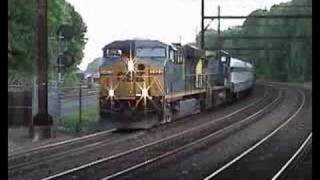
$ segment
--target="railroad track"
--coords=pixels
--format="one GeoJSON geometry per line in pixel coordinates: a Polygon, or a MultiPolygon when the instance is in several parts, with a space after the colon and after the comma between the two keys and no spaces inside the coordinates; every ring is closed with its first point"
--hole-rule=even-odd
{"type": "MultiPolygon", "coordinates": [[[[205,180],[212,179],[268,179],[276,180],[285,177],[288,173],[289,166],[295,166],[294,162],[307,147],[312,140],[312,132],[305,131],[304,135],[299,138],[293,138],[297,131],[301,131],[302,126],[293,126],[293,124],[299,122],[296,116],[304,117],[311,112],[302,112],[302,106],[305,110],[305,95],[300,91],[296,91],[299,98],[289,98],[293,96],[287,96],[285,103],[280,106],[292,106],[289,111],[282,116],[271,116],[274,117],[283,117],[271,132],[266,131],[267,133],[250,146],[244,145],[244,152],[228,161],[223,160],[224,165],[219,161],[211,161],[212,166],[217,166],[216,170],[210,173],[206,170],[202,171],[203,166],[207,166],[208,162],[197,164],[197,161],[205,161],[205,158],[218,152],[221,147],[214,147],[209,149],[215,149],[218,151],[211,152],[204,155],[194,157],[183,163],[181,163],[179,162],[195,154],[201,153],[202,149],[207,149],[210,144],[216,144],[214,135],[201,142],[190,143],[188,147],[180,147],[169,152],[165,152],[156,157],[152,158],[111,175],[99,179],[177,179],[201,179],[204,177],[205,180]],[[288,137],[282,140],[280,147],[275,144],[270,144],[270,138],[279,142],[279,133],[288,137]],[[289,150],[286,155],[287,142],[290,138],[297,147],[292,146],[295,151],[289,150]],[[270,148],[279,152],[269,152],[270,148]],[[269,159],[271,153],[274,157],[269,159]],[[181,167],[184,163],[186,167],[181,167]],[[238,160],[242,162],[237,164],[238,160]],[[259,152],[260,156],[256,156],[259,152]],[[198,169],[194,171],[190,169],[198,169]]],[[[249,131],[260,126],[253,126],[249,127],[241,134],[249,135],[249,131]]],[[[305,123],[300,118],[300,125],[305,123]]],[[[241,142],[228,141],[238,144],[241,142]]],[[[238,132],[231,136],[237,136],[238,132]]],[[[221,156],[226,156],[222,152],[221,156]]],[[[222,158],[213,158],[217,160],[222,158]]],[[[268,120],[268,118],[263,119],[268,120]]]]}
{"type": "Polygon", "coordinates": [[[163,158],[174,155],[176,153],[200,143],[202,143],[209,139],[215,138],[216,140],[244,127],[260,117],[272,109],[276,103],[281,101],[283,94],[281,90],[275,90],[274,88],[273,93],[268,93],[265,97],[258,101],[219,119],[214,120],[186,130],[181,132],[129,150],[103,158],[63,172],[44,178],[45,180],[52,179],[102,179],[110,179],[119,177],[144,166],[154,163],[163,158]]]}
{"type": "Polygon", "coordinates": [[[23,176],[25,172],[33,171],[53,164],[56,162],[77,156],[85,155],[87,153],[92,153],[98,148],[102,149],[111,146],[115,143],[120,143],[136,137],[140,135],[140,136],[145,132],[125,133],[117,133],[113,134],[112,132],[115,132],[115,130],[108,130],[110,131],[100,132],[102,133],[95,136],[91,136],[77,139],[74,141],[68,141],[64,143],[49,147],[45,147],[31,151],[30,154],[22,154],[16,158],[12,158],[9,162],[8,171],[9,177],[19,176],[23,176]]]}
{"type": "Polygon", "coordinates": [[[306,149],[308,144],[311,145],[312,137],[312,132],[310,110],[307,106],[311,107],[310,98],[308,95],[309,101],[306,100],[306,96],[304,92],[298,89],[301,98],[300,99],[299,106],[279,125],[276,128],[266,135],[260,140],[245,150],[240,154],[204,178],[204,180],[215,179],[227,179],[235,176],[240,179],[246,179],[250,176],[249,169],[256,169],[260,179],[269,179],[274,180],[282,178],[286,176],[288,172],[286,172],[289,166],[294,166],[294,162],[301,153],[306,149]],[[263,156],[263,161],[259,159],[263,156]]]}
{"type": "MultiPolygon", "coordinates": [[[[115,129],[108,130],[96,133],[81,137],[71,139],[64,141],[51,144],[45,145],[31,149],[12,153],[8,155],[8,166],[9,174],[15,174],[16,172],[24,169],[27,170],[50,161],[60,159],[67,155],[71,153],[78,153],[78,154],[87,150],[87,151],[100,145],[102,148],[108,145],[115,140],[120,137],[113,134],[111,134],[118,131],[115,129]]],[[[184,124],[187,119],[182,119],[179,121],[175,121],[166,125],[172,126],[184,124]]],[[[259,99],[251,104],[251,105],[255,103],[262,98],[259,99]]],[[[264,98],[266,95],[265,91],[264,98]]],[[[201,117],[201,115],[197,115],[201,117]]]]}
{"type": "MultiPolygon", "coordinates": [[[[266,141],[273,136],[280,130],[288,124],[301,110],[305,103],[305,96],[303,93],[299,92],[303,98],[301,103],[297,110],[284,122],[270,133],[262,139],[256,143],[252,146],[247,149],[239,155],[212,173],[206,177],[205,176],[204,180],[208,180],[213,179],[220,173],[224,171],[226,169],[230,167],[235,163],[246,156],[247,155],[252,151],[261,145],[266,141]]],[[[275,180],[283,171],[286,167],[288,165],[284,165],[283,168],[276,173],[277,174],[273,176],[272,180],[275,180]]],[[[311,138],[310,137],[309,135],[307,139],[311,138]]],[[[302,144],[303,148],[305,143],[302,144]]]]}
{"type": "Polygon", "coordinates": [[[72,149],[75,148],[75,149],[88,147],[93,144],[93,145],[99,143],[107,138],[109,138],[116,129],[111,129],[109,130],[103,131],[85,136],[80,137],[67,140],[51,144],[45,145],[31,149],[12,153],[8,155],[8,168],[9,172],[16,170],[25,166],[30,166],[39,162],[41,162],[53,156],[56,157],[59,152],[66,154],[72,149]]]}
{"type": "MultiPolygon", "coordinates": [[[[131,138],[124,138],[120,139],[112,132],[115,132],[115,129],[111,129],[86,136],[72,139],[52,144],[42,146],[29,150],[24,150],[17,152],[9,154],[8,161],[8,167],[9,177],[18,176],[22,174],[31,172],[36,169],[40,171],[46,171],[46,166],[50,168],[48,172],[52,171],[53,167],[50,167],[54,164],[61,163],[62,159],[73,158],[80,158],[75,155],[80,155],[86,153],[90,154],[92,151],[97,150],[102,151],[109,148],[108,146],[112,146],[118,143],[118,144],[131,138]]],[[[161,129],[165,128],[167,133],[168,129],[174,129],[174,126],[180,126],[185,125],[189,123],[192,127],[193,118],[200,118],[204,119],[205,113],[187,120],[188,118],[173,122],[165,125],[167,127],[160,127],[151,130],[157,130],[162,131],[161,129]]],[[[249,103],[252,105],[260,100],[268,94],[264,87],[261,89],[265,96],[258,98],[254,96],[249,98],[248,101],[252,98],[251,101],[256,100],[252,103],[249,103]]],[[[226,109],[219,113],[228,113],[233,111],[230,109],[236,109],[242,106],[241,103],[236,103],[234,108],[226,109]]],[[[210,112],[206,115],[216,115],[216,112],[210,112]]],[[[139,138],[139,136],[133,136],[133,138],[139,138]]],[[[97,156],[99,160],[102,156],[97,156]]],[[[149,133],[153,134],[156,132],[151,132],[149,133]]],[[[144,133],[140,133],[141,137],[144,133]]]]}
{"type": "Polygon", "coordinates": [[[104,131],[103,131],[92,134],[86,136],[75,138],[51,144],[45,145],[30,149],[26,150],[22,150],[18,152],[15,152],[8,154],[9,161],[12,159],[21,158],[19,157],[25,156],[31,154],[37,153],[43,150],[47,150],[51,148],[58,148],[62,146],[70,144],[77,143],[84,141],[90,140],[92,138],[96,138],[96,137],[104,135],[109,134],[115,131],[117,129],[112,129],[104,131]]]}
{"type": "MultiPolygon", "coordinates": [[[[234,112],[224,117],[226,118],[237,112],[241,111],[249,106],[253,106],[269,95],[269,88],[262,87],[264,88],[258,88],[264,91],[256,91],[261,93],[264,92],[263,97],[259,97],[258,94],[249,98],[247,103],[242,102],[236,103],[228,108],[224,108],[217,112],[210,112],[172,122],[172,123],[151,130],[148,136],[141,134],[132,138],[133,140],[138,139],[143,140],[137,143],[137,142],[131,140],[130,142],[132,146],[128,145],[129,138],[120,140],[115,138],[108,137],[106,141],[102,142],[92,143],[84,141],[84,147],[80,148],[73,147],[65,151],[67,152],[58,153],[54,150],[50,150],[49,147],[53,147],[57,144],[46,146],[40,148],[43,155],[43,157],[32,156],[35,158],[27,158],[32,160],[28,161],[21,159],[26,163],[19,162],[16,164],[16,168],[9,170],[9,175],[10,179],[37,179],[62,170],[77,166],[96,159],[100,159],[106,156],[106,152],[111,155],[130,149],[134,148],[139,144],[144,144],[147,142],[154,141],[162,137],[161,133],[159,138],[159,132],[167,132],[163,134],[169,134],[179,132],[182,130],[176,130],[184,126],[189,127],[193,127],[210,120],[210,116],[217,117],[219,122],[223,123],[221,116],[228,113],[234,112]],[[239,108],[249,103],[249,105],[239,109],[239,108]],[[44,149],[48,146],[48,152],[44,149]]],[[[63,142],[56,145],[61,146],[68,143],[63,142]]]]}
{"type": "MultiPolygon", "coordinates": [[[[285,95],[283,102],[275,109],[270,113],[242,130],[234,133],[218,142],[213,137],[204,142],[194,146],[165,157],[154,162],[123,174],[114,179],[156,179],[172,179],[176,180],[185,179],[189,180],[196,179],[272,179],[281,179],[287,175],[293,173],[287,170],[294,166],[301,153],[307,149],[312,140],[312,132],[310,106],[310,96],[306,95],[308,97],[306,101],[308,105],[305,105],[304,96],[302,93],[293,89],[287,89],[285,95]],[[277,178],[274,177],[279,174],[277,178]]],[[[300,175],[299,178],[306,178],[300,175]]]]}

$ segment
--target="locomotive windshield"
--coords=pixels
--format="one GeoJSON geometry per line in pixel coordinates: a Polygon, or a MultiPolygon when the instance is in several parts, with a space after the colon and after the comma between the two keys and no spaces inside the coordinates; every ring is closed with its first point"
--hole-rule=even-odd
{"type": "Polygon", "coordinates": [[[151,47],[144,47],[142,48],[137,48],[136,51],[136,56],[139,57],[165,57],[166,55],[166,49],[161,47],[149,48],[151,47]]]}
{"type": "Polygon", "coordinates": [[[117,57],[121,56],[122,52],[120,49],[107,49],[105,53],[105,56],[108,57],[117,57]]]}

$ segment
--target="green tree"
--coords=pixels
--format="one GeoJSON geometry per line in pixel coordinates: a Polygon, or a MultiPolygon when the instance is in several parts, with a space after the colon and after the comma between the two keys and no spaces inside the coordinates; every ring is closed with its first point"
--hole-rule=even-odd
{"type": "MultiPolygon", "coordinates": [[[[8,0],[8,51],[8,62],[9,76],[15,76],[21,79],[31,79],[31,76],[35,73],[36,53],[36,26],[37,0],[8,0]]],[[[68,3],[64,0],[55,0],[51,1],[48,1],[48,45],[49,67],[49,77],[51,76],[57,59],[58,51],[58,43],[56,39],[56,33],[59,27],[64,24],[68,24],[72,27],[74,34],[73,38],[69,41],[65,41],[65,48],[74,59],[75,60],[71,67],[67,68],[67,73],[73,72],[80,63],[83,57],[83,50],[86,43],[85,32],[86,34],[86,26],[81,17],[75,10],[73,6],[68,3]]]]}
{"type": "MultiPolygon", "coordinates": [[[[231,28],[221,33],[222,36],[259,36],[263,37],[270,36],[285,36],[289,37],[294,36],[305,37],[300,39],[295,38],[289,39],[261,39],[257,40],[247,39],[240,39],[224,40],[222,43],[222,47],[245,47],[250,48],[261,47],[265,50],[253,51],[230,51],[231,55],[245,59],[254,59],[255,61],[256,71],[259,78],[286,81],[308,81],[312,79],[312,19],[258,19],[250,17],[246,19],[241,27],[237,27],[231,28]]],[[[306,14],[312,14],[312,2],[309,0],[294,0],[292,1],[272,6],[269,11],[260,9],[254,11],[249,15],[275,15],[306,14]]],[[[205,40],[206,44],[205,47],[214,49],[217,44],[217,34],[215,30],[210,30],[206,33],[205,40]]],[[[197,43],[199,44],[200,37],[197,35],[197,43]]]]}

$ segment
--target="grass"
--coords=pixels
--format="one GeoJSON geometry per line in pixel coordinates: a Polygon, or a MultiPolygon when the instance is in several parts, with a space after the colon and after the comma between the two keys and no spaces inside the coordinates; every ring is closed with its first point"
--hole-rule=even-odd
{"type": "Polygon", "coordinates": [[[63,115],[62,120],[62,124],[65,129],[67,133],[77,133],[79,127],[83,128],[89,127],[97,122],[98,114],[98,110],[96,106],[88,106],[82,108],[82,115],[80,127],[79,124],[79,111],[74,111],[67,114],[63,115]]]}

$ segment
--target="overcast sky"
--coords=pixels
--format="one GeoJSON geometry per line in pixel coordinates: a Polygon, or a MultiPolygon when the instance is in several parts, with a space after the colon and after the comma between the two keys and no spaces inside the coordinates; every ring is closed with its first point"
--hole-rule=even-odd
{"type": "MultiPolygon", "coordinates": [[[[139,38],[156,39],[168,43],[180,41],[180,36],[182,44],[194,42],[196,33],[200,30],[201,16],[201,0],[65,0],[75,7],[75,8],[81,15],[88,28],[87,35],[88,40],[84,52],[84,57],[79,69],[85,70],[88,63],[92,61],[96,58],[102,56],[102,50],[103,46],[116,40],[139,38]]],[[[261,8],[268,9],[274,4],[278,4],[282,2],[288,2],[288,0],[205,0],[205,15],[217,15],[217,6],[221,5],[221,15],[247,15],[254,10],[261,8]]],[[[243,20],[223,20],[221,23],[221,28],[226,29],[229,27],[242,24],[243,20]]],[[[213,22],[210,27],[217,29],[216,22],[213,22]]]]}

